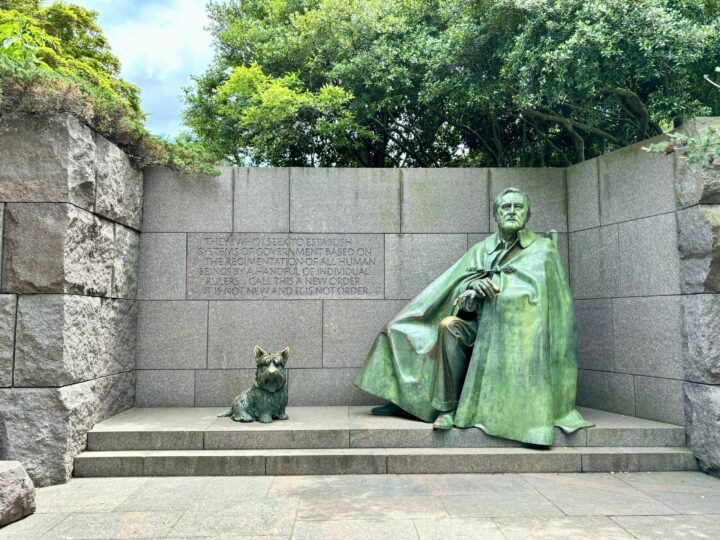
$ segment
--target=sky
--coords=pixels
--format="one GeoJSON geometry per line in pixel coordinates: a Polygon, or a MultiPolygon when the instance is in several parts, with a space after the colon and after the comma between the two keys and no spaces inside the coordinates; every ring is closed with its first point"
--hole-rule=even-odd
{"type": "Polygon", "coordinates": [[[122,62],[122,77],[141,88],[142,109],[148,116],[147,126],[152,133],[159,135],[176,136],[181,130],[182,88],[191,84],[190,75],[201,75],[212,59],[211,36],[205,29],[209,23],[205,10],[205,0],[72,0],[73,3],[99,12],[98,21],[110,43],[113,52],[122,62]]]}

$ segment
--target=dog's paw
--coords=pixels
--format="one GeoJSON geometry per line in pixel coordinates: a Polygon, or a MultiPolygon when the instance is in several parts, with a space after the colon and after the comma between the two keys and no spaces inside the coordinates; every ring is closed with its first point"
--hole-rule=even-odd
{"type": "Polygon", "coordinates": [[[267,415],[263,415],[258,418],[259,422],[264,423],[270,423],[273,421],[271,416],[267,415]]]}
{"type": "Polygon", "coordinates": [[[278,420],[286,420],[289,418],[287,414],[283,413],[280,414],[274,417],[278,420]]]}

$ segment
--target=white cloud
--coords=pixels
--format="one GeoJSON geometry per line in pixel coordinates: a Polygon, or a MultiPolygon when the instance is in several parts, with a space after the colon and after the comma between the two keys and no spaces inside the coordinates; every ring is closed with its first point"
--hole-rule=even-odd
{"type": "Polygon", "coordinates": [[[122,60],[124,73],[129,77],[134,76],[149,77],[160,81],[179,76],[187,77],[202,70],[208,63],[212,55],[210,34],[203,29],[209,24],[203,1],[193,0],[174,0],[164,5],[149,3],[143,4],[133,15],[131,19],[120,22],[105,29],[114,51],[122,60]]]}
{"type": "Polygon", "coordinates": [[[190,75],[200,75],[212,59],[211,36],[205,29],[209,23],[205,10],[205,0],[133,0],[121,2],[114,0],[73,0],[78,4],[100,12],[99,22],[112,47],[113,52],[122,62],[122,77],[143,89],[142,108],[150,115],[149,126],[153,131],[175,135],[179,129],[181,87],[190,84],[190,75]]]}

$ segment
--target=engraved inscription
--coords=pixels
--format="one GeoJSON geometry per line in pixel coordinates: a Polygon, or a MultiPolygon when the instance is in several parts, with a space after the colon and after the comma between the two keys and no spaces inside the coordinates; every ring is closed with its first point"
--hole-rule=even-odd
{"type": "Polygon", "coordinates": [[[383,234],[312,234],[192,233],[188,240],[188,298],[194,299],[305,299],[382,298],[384,289],[384,254],[383,234]]]}

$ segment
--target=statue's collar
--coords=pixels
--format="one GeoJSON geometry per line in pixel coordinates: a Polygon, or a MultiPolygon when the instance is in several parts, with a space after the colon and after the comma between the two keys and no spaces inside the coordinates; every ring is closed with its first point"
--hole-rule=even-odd
{"type": "MultiPolygon", "coordinates": [[[[518,233],[518,238],[520,246],[524,249],[531,245],[539,236],[533,231],[527,228],[522,228],[518,233]]],[[[491,234],[485,241],[487,253],[492,253],[503,245],[498,232],[491,234]]]]}

